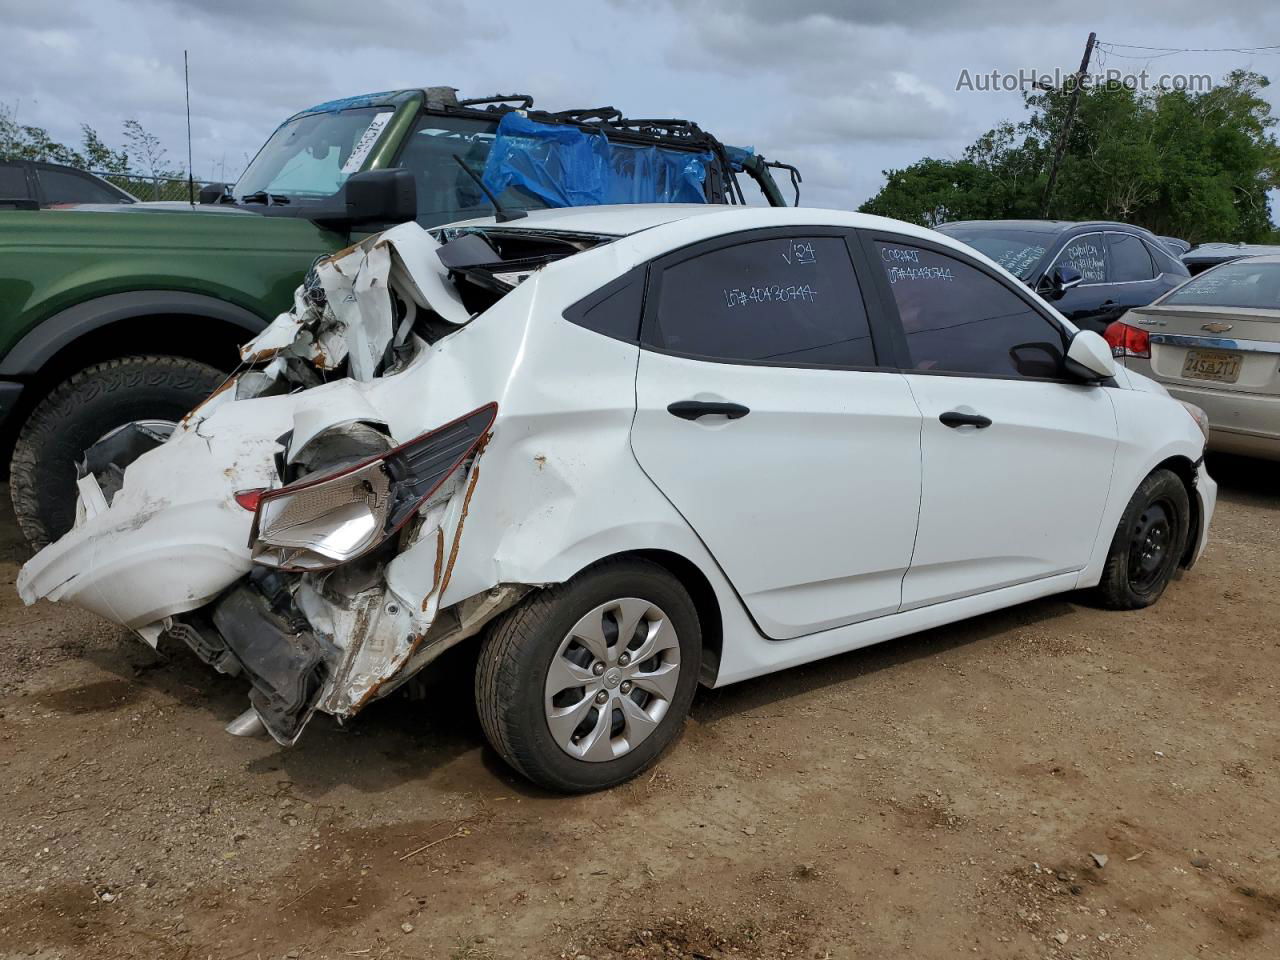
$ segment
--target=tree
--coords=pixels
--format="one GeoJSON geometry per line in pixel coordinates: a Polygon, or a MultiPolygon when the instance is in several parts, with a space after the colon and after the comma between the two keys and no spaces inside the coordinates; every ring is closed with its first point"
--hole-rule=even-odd
{"type": "MultiPolygon", "coordinates": [[[[1220,86],[1201,94],[1167,90],[1141,95],[1117,83],[1084,89],[1062,161],[1050,215],[1066,219],[1113,219],[1139,224],[1161,234],[1179,236],[1194,242],[1210,240],[1266,241],[1273,233],[1267,190],[1280,185],[1280,147],[1273,132],[1276,122],[1260,93],[1269,80],[1255,73],[1236,71],[1220,86]]],[[[886,171],[887,185],[859,209],[933,226],[947,219],[1038,218],[1053,148],[1065,115],[1069,91],[1057,89],[1023,95],[1030,116],[1018,123],[1004,122],[968,146],[960,160],[924,159],[902,170],[886,171]]]]}
{"type": "Polygon", "coordinates": [[[129,148],[137,162],[138,172],[153,178],[182,178],[186,172],[180,168],[169,168],[167,152],[158,137],[148,131],[135,119],[129,119],[124,122],[124,136],[129,148]]]}

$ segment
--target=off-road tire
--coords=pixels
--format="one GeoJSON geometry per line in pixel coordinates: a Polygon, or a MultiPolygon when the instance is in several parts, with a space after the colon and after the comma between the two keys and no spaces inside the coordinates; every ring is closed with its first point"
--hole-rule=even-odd
{"type": "Polygon", "coordinates": [[[507,763],[536,784],[555,792],[582,793],[608,788],[632,778],[650,766],[679,735],[695,693],[701,656],[701,629],[695,605],[681,584],[661,566],[638,558],[602,562],[565,583],[537,591],[493,623],[483,641],[476,670],[475,689],[477,710],[486,738],[507,763]],[[590,762],[569,756],[552,737],[544,711],[544,686],[548,667],[562,640],[582,615],[601,604],[620,597],[636,597],[657,604],[670,618],[679,642],[680,674],[670,708],[651,734],[622,757],[602,762],[590,762]]]}
{"type": "Polygon", "coordinates": [[[1190,528],[1190,503],[1187,490],[1181,479],[1169,469],[1157,469],[1143,480],[1127,505],[1116,530],[1095,596],[1104,607],[1119,610],[1130,610],[1144,608],[1156,602],[1172,579],[1185,551],[1190,528]],[[1135,576],[1140,573],[1135,554],[1136,538],[1150,519],[1149,513],[1155,506],[1170,515],[1169,532],[1161,552],[1160,563],[1152,571],[1153,577],[1149,583],[1135,582],[1135,576]]]}
{"type": "Polygon", "coordinates": [[[164,356],[137,356],[102,362],[80,371],[45,396],[32,411],[17,437],[10,469],[10,493],[18,525],[31,547],[37,550],[65,533],[74,523],[76,499],[76,461],[83,458],[84,450],[114,429],[132,421],[152,419],[177,422],[225,379],[225,374],[205,364],[183,358],[164,356]]]}

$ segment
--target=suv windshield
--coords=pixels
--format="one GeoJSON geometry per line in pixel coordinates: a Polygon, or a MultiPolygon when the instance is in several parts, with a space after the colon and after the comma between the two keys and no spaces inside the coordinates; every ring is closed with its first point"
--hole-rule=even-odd
{"type": "Polygon", "coordinates": [[[305,115],[292,119],[279,127],[255,157],[232,190],[237,199],[262,194],[281,196],[293,199],[319,199],[331,197],[348,177],[359,170],[394,112],[392,107],[371,107],[305,115]]]}
{"type": "Polygon", "coordinates": [[[973,247],[1023,281],[1034,280],[1039,266],[1052,240],[1052,234],[1040,231],[1002,227],[996,224],[968,223],[955,223],[938,226],[937,230],[973,247]]]}

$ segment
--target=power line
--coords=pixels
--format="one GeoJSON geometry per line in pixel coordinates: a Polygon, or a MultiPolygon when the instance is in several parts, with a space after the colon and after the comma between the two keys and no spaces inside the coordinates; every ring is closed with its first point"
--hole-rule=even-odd
{"type": "MultiPolygon", "coordinates": [[[[1280,44],[1245,47],[1191,48],[1140,45],[1099,40],[1098,45],[1110,48],[1113,54],[1117,48],[1155,52],[1159,56],[1181,53],[1275,53],[1280,52],[1280,44]]],[[[1135,58],[1142,58],[1138,56],[1115,53],[1118,56],[1129,56],[1135,58]]]]}

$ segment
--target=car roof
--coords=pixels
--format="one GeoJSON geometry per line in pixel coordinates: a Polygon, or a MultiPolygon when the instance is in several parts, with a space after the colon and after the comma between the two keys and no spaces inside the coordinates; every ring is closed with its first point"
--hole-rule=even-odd
{"type": "Polygon", "coordinates": [[[954,221],[941,225],[939,229],[950,227],[965,227],[983,225],[997,225],[1011,229],[1029,232],[1039,232],[1049,234],[1058,234],[1079,228],[1088,230],[1105,229],[1123,229],[1146,234],[1151,233],[1147,229],[1133,224],[1114,221],[1077,221],[1034,219],[995,219],[983,220],[954,221]]]}
{"type": "Polygon", "coordinates": [[[692,217],[724,212],[736,208],[723,204],[624,204],[553,208],[528,211],[528,216],[500,223],[493,216],[470,219],[446,225],[450,227],[498,227],[504,230],[546,230],[570,233],[583,233],[604,236],[625,236],[660,225],[692,217]]]}

